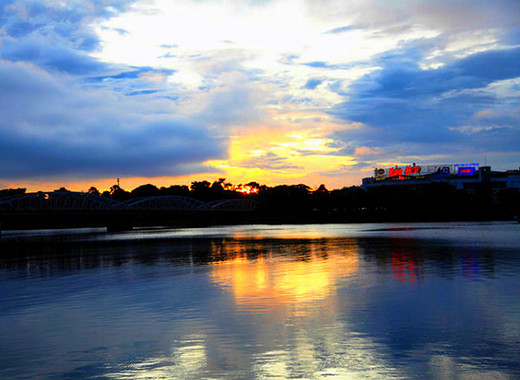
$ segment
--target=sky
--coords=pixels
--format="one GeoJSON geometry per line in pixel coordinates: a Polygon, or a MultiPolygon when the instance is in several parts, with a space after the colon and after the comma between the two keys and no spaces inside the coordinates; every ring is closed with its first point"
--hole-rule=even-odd
{"type": "Polygon", "coordinates": [[[214,0],[70,0],[1,0],[0,5],[0,188],[24,187],[31,191],[61,188],[83,191],[92,186],[107,190],[120,177],[121,187],[129,190],[148,182],[160,187],[223,178],[235,184],[253,181],[269,185],[304,183],[316,189],[322,183],[330,189],[361,184],[361,178],[372,176],[374,168],[405,164],[477,163],[491,165],[494,170],[518,169],[520,165],[520,2],[509,0],[423,0],[384,1],[380,0],[246,0],[242,1],[214,0]]]}

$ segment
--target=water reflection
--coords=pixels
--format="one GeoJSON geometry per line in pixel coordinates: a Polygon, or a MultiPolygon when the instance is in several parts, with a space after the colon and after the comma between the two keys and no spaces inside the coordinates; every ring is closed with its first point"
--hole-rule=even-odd
{"type": "Polygon", "coordinates": [[[395,281],[402,282],[412,285],[418,285],[421,281],[425,281],[427,276],[433,277],[437,276],[454,278],[460,276],[469,279],[476,280],[482,277],[491,277],[499,264],[501,271],[516,273],[516,268],[508,265],[512,260],[516,262],[517,258],[513,255],[515,250],[505,249],[494,249],[490,247],[469,247],[446,244],[435,244],[431,241],[397,238],[388,239],[384,238],[375,239],[357,238],[357,243],[361,257],[366,261],[374,261],[381,270],[392,275],[395,281]]]}
{"type": "Polygon", "coordinates": [[[391,248],[391,252],[392,274],[395,280],[400,282],[408,280],[410,283],[415,284],[419,277],[420,269],[418,266],[417,258],[413,254],[414,250],[410,246],[410,240],[398,239],[392,240],[391,248]]]}
{"type": "Polygon", "coordinates": [[[466,239],[444,241],[395,236],[320,237],[320,228],[307,226],[302,238],[293,227],[269,233],[263,228],[262,237],[234,230],[227,236],[138,239],[47,239],[44,245],[37,239],[0,242],[0,292],[3,296],[0,311],[0,378],[111,378],[115,379],[274,378],[449,378],[466,377],[511,378],[520,375],[518,360],[520,304],[517,297],[520,284],[520,252],[518,247],[495,245],[491,239],[487,244],[466,244],[466,239]]]}
{"type": "Polygon", "coordinates": [[[314,307],[324,307],[328,310],[334,309],[333,296],[339,280],[356,272],[358,268],[358,254],[355,239],[344,239],[339,246],[335,241],[313,241],[299,242],[291,241],[269,247],[259,248],[240,241],[214,246],[210,262],[211,268],[210,277],[219,286],[230,289],[238,305],[247,305],[249,311],[262,312],[282,307],[294,314],[303,315],[307,313],[314,307]],[[291,251],[290,255],[280,256],[280,252],[273,253],[274,249],[291,251]]]}
{"type": "Polygon", "coordinates": [[[104,377],[111,379],[198,379],[207,365],[207,359],[204,335],[188,335],[181,341],[173,342],[172,355],[148,358],[141,362],[131,363],[122,370],[116,367],[114,372],[105,373],[104,377]]]}

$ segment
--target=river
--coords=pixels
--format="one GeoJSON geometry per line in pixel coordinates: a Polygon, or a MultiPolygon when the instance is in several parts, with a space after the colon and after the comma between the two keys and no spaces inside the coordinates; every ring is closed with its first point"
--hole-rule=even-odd
{"type": "Polygon", "coordinates": [[[468,223],[281,225],[254,225],[180,229],[156,228],[109,234],[102,230],[4,231],[0,245],[0,379],[14,379],[383,379],[520,378],[520,224],[505,222],[468,223]]]}

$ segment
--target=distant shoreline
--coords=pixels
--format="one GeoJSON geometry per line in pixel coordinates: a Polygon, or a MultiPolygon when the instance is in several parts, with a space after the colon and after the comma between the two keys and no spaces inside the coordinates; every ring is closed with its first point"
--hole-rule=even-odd
{"type": "Polygon", "coordinates": [[[109,231],[129,231],[134,228],[147,227],[159,227],[177,228],[256,224],[270,224],[274,225],[287,224],[332,224],[343,223],[347,224],[356,223],[410,223],[433,222],[468,222],[491,221],[514,222],[515,218],[494,214],[483,214],[470,218],[466,216],[445,218],[441,218],[430,215],[397,215],[368,213],[351,216],[339,214],[301,214],[279,215],[260,212],[187,212],[149,213],[141,212],[113,214],[100,214],[72,212],[66,213],[42,213],[0,214],[1,220],[0,229],[5,231],[10,230],[68,229],[77,228],[105,228],[109,231]]]}

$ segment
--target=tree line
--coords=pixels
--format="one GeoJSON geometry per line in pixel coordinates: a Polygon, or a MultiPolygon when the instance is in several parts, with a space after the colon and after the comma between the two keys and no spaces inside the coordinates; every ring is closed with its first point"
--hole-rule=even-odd
{"type": "MultiPolygon", "coordinates": [[[[93,186],[87,191],[92,194],[120,201],[151,196],[185,196],[205,202],[227,199],[251,199],[257,201],[257,213],[263,221],[314,222],[382,221],[471,220],[511,219],[520,215],[520,193],[517,189],[511,188],[493,192],[489,184],[483,183],[472,191],[458,190],[448,183],[432,183],[414,187],[402,186],[392,186],[375,188],[367,191],[358,186],[345,187],[340,189],[329,190],[322,184],[315,190],[304,184],[268,186],[253,182],[236,185],[226,182],[225,177],[214,181],[194,181],[189,185],[174,185],[167,187],[157,187],[151,184],[141,185],[129,192],[118,185],[113,185],[109,190],[101,192],[93,186]]],[[[0,189],[0,196],[23,194],[26,189],[0,189]]],[[[65,187],[56,191],[68,191],[65,187]]]]}

